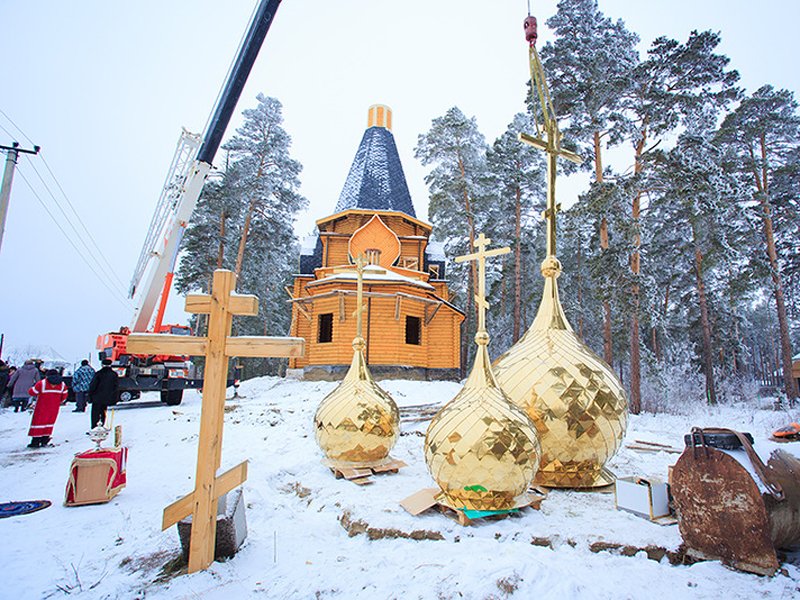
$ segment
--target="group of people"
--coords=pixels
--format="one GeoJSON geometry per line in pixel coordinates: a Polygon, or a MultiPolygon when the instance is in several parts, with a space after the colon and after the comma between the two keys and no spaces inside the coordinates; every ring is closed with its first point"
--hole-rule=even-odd
{"type": "MultiPolygon", "coordinates": [[[[32,359],[27,359],[21,368],[10,367],[0,359],[0,400],[9,397],[15,412],[23,412],[32,404],[33,413],[28,434],[31,438],[29,448],[39,448],[49,444],[60,409],[66,402],[69,391],[60,372],[54,369],[46,370],[43,374],[32,359]]],[[[118,396],[118,376],[111,367],[111,360],[102,360],[102,368],[96,372],[89,364],[88,360],[84,360],[72,376],[72,388],[75,395],[76,406],[73,412],[85,412],[88,404],[91,404],[90,428],[105,424],[107,407],[116,403],[118,396]]]]}

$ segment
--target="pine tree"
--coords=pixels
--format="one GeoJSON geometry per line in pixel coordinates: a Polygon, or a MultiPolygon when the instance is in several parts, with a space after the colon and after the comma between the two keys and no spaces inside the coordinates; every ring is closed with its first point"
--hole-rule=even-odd
{"type": "Polygon", "coordinates": [[[544,193],[541,183],[544,179],[543,154],[535,149],[520,142],[517,136],[521,132],[531,132],[535,127],[528,115],[519,112],[509,125],[505,133],[497,139],[487,153],[487,163],[490,175],[491,199],[487,207],[488,211],[486,227],[491,234],[494,246],[512,246],[513,261],[491,261],[494,267],[504,267],[498,278],[503,289],[493,294],[492,311],[493,347],[505,349],[518,340],[526,323],[522,319],[523,302],[529,304],[532,292],[522,288],[533,279],[529,276],[526,283],[524,275],[538,272],[537,263],[531,260],[530,251],[524,250],[541,246],[543,229],[540,225],[538,215],[544,207],[544,193]],[[511,336],[507,335],[509,312],[511,319],[511,336]],[[513,286],[513,303],[506,300],[513,286]],[[511,310],[502,310],[509,305],[511,310]]]}
{"type": "MultiPolygon", "coordinates": [[[[663,137],[675,129],[683,116],[691,113],[698,105],[711,104],[722,107],[737,97],[738,72],[726,70],[730,59],[715,52],[720,40],[719,35],[709,31],[699,33],[693,30],[685,44],[663,37],[655,40],[648,51],[648,57],[636,67],[633,73],[633,83],[624,101],[627,119],[628,134],[634,146],[634,182],[641,182],[648,154],[662,141],[663,137]]],[[[639,186],[633,192],[631,210],[633,233],[630,267],[634,282],[631,289],[632,309],[630,316],[630,410],[636,415],[641,409],[640,313],[643,309],[641,254],[642,243],[641,212],[643,188],[639,186]]]]}
{"type": "MultiPolygon", "coordinates": [[[[234,320],[234,335],[287,335],[290,322],[290,309],[285,305],[283,287],[289,281],[299,250],[293,227],[296,215],[306,204],[306,200],[298,193],[301,165],[289,155],[290,139],[282,127],[281,106],[278,100],[258,94],[258,107],[244,111],[245,120],[234,138],[223,146],[229,151],[227,164],[218,181],[209,181],[205,187],[183,242],[181,266],[176,279],[178,290],[184,292],[193,289],[208,291],[213,270],[220,267],[232,270],[238,275],[237,292],[257,295],[259,299],[259,315],[234,320]]],[[[278,359],[248,359],[245,363],[245,376],[280,372],[285,361],[278,359]]],[[[202,320],[194,319],[195,326],[202,330],[202,320]]]]}
{"type": "MultiPolygon", "coordinates": [[[[433,119],[430,130],[419,136],[414,156],[425,166],[434,166],[425,179],[430,191],[428,215],[436,231],[436,238],[443,242],[449,257],[472,253],[478,232],[483,230],[486,213],[487,193],[487,172],[486,155],[487,147],[484,136],[479,130],[475,118],[467,118],[457,107],[453,107],[440,117],[433,119]]],[[[477,274],[474,260],[468,266],[458,263],[451,263],[449,269],[452,288],[458,298],[466,302],[466,326],[462,328],[462,372],[465,367],[473,345],[467,342],[475,328],[476,315],[473,306],[477,274]]]]}
{"type": "MultiPolygon", "coordinates": [[[[625,119],[621,111],[621,98],[631,84],[631,76],[639,60],[635,47],[639,36],[627,30],[622,19],[614,22],[598,10],[597,0],[560,0],[556,14],[546,21],[555,36],[554,41],[545,45],[542,51],[543,65],[549,78],[554,107],[558,115],[568,118],[568,124],[564,132],[567,138],[577,142],[580,155],[591,159],[583,162],[583,167],[594,171],[594,181],[601,185],[604,180],[602,152],[603,139],[609,147],[623,141],[625,119]]],[[[603,304],[604,339],[603,352],[606,362],[612,365],[611,314],[610,303],[606,300],[603,304]]],[[[600,234],[597,240],[601,245],[608,242],[608,214],[591,215],[599,219],[600,234]]],[[[601,246],[601,250],[608,251],[608,246],[601,246]]]]}
{"type": "MultiPolygon", "coordinates": [[[[723,169],[722,151],[711,142],[717,111],[701,109],[689,118],[687,130],[680,136],[675,147],[670,152],[656,151],[651,158],[654,165],[648,174],[648,185],[651,189],[648,224],[654,233],[650,254],[661,258],[653,261],[653,274],[667,267],[666,279],[674,292],[681,294],[683,287],[693,289],[697,303],[686,303],[697,307],[700,321],[702,365],[706,383],[706,398],[711,405],[717,402],[715,375],[715,346],[713,342],[712,323],[721,321],[714,314],[713,289],[714,269],[722,270],[723,278],[730,265],[739,258],[733,242],[738,219],[734,201],[738,192],[736,180],[723,169]]],[[[683,336],[699,328],[690,328],[685,322],[683,336]]]]}
{"type": "Polygon", "coordinates": [[[721,126],[718,138],[729,150],[732,158],[752,192],[753,202],[748,208],[759,212],[763,230],[763,240],[767,257],[779,328],[781,367],[783,374],[785,394],[792,400],[798,396],[797,382],[792,376],[792,356],[789,321],[787,316],[781,260],[778,253],[779,244],[775,236],[773,182],[783,168],[787,174],[797,162],[798,140],[800,136],[800,117],[797,113],[798,106],[791,92],[784,90],[776,90],[767,84],[742,101],[738,108],[726,117],[721,126]]]}
{"type": "Polygon", "coordinates": [[[279,100],[259,94],[257,98],[259,105],[254,109],[248,109],[243,112],[246,121],[236,132],[235,136],[223,146],[229,150],[235,165],[233,182],[237,195],[247,199],[247,208],[244,219],[234,272],[241,275],[246,245],[252,229],[260,227],[268,231],[278,231],[287,224],[291,227],[296,214],[308,204],[297,191],[300,185],[299,176],[302,166],[290,156],[289,149],[292,140],[282,127],[282,106],[279,100]]]}

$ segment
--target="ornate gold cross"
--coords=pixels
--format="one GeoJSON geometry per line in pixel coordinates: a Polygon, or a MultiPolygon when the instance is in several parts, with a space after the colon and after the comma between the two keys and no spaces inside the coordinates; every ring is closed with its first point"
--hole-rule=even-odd
{"type": "Polygon", "coordinates": [[[473,244],[479,250],[475,253],[461,256],[455,258],[455,262],[459,263],[476,260],[478,264],[478,292],[475,297],[476,305],[478,309],[478,332],[486,332],[486,311],[490,307],[486,297],[485,272],[486,258],[511,253],[509,246],[486,251],[486,247],[491,243],[491,239],[485,237],[483,233],[480,234],[473,244]]]}
{"type": "Polygon", "coordinates": [[[218,476],[221,459],[225,393],[229,357],[297,357],[303,355],[305,341],[301,338],[283,337],[230,337],[233,315],[257,316],[258,312],[258,297],[235,294],[236,274],[227,270],[215,270],[211,295],[193,294],[186,297],[185,310],[194,314],[209,314],[208,337],[200,337],[163,334],[132,334],[128,336],[127,351],[139,354],[205,355],[205,365],[195,486],[194,491],[165,508],[161,529],[166,529],[191,514],[192,521],[188,573],[206,569],[214,559],[217,506],[217,499],[244,482],[247,476],[247,460],[218,476]]]}
{"type": "MultiPolygon", "coordinates": [[[[583,162],[581,157],[560,147],[561,138],[542,65],[534,45],[530,44],[529,55],[532,94],[535,103],[534,88],[538,97],[543,117],[543,127],[546,138],[532,136],[524,133],[518,133],[518,139],[523,142],[547,153],[547,203],[544,215],[547,221],[547,257],[556,255],[556,214],[561,206],[556,204],[555,195],[557,164],[556,159],[560,156],[577,164],[583,162]]],[[[543,135],[536,122],[537,135],[543,135]]]]}

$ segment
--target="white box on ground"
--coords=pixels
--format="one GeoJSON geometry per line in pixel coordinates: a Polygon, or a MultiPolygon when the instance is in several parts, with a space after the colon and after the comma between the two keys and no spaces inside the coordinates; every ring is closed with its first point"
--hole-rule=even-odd
{"type": "Polygon", "coordinates": [[[667,484],[655,478],[646,479],[639,477],[617,478],[615,488],[616,509],[628,511],[648,519],[653,520],[670,514],[668,499],[669,493],[667,484]]]}

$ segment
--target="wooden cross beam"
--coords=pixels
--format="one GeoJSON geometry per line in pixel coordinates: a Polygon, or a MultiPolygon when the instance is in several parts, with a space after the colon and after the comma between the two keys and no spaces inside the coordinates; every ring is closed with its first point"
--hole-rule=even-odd
{"type": "Polygon", "coordinates": [[[502,255],[512,252],[509,247],[499,248],[487,251],[486,247],[491,243],[490,239],[485,237],[482,232],[477,239],[472,243],[478,250],[478,252],[462,256],[456,257],[455,262],[477,261],[479,270],[478,279],[479,290],[475,297],[476,305],[478,309],[478,332],[486,332],[485,317],[486,311],[490,307],[486,298],[485,279],[485,272],[486,258],[496,256],[502,255]]]}
{"type": "Polygon", "coordinates": [[[162,528],[166,529],[191,514],[192,520],[188,573],[208,568],[214,558],[218,498],[244,482],[247,476],[247,460],[218,476],[221,459],[225,393],[229,357],[298,357],[303,355],[305,341],[301,338],[281,337],[230,337],[233,315],[258,315],[258,300],[256,296],[235,294],[236,275],[232,271],[218,270],[214,272],[211,295],[193,294],[186,297],[186,312],[209,315],[208,337],[200,337],[163,334],[129,334],[127,342],[127,351],[139,354],[205,355],[205,365],[195,485],[195,490],[164,509],[162,528]]]}

